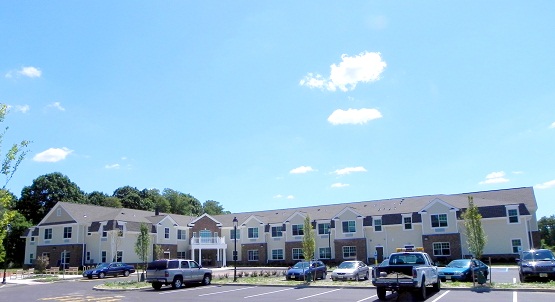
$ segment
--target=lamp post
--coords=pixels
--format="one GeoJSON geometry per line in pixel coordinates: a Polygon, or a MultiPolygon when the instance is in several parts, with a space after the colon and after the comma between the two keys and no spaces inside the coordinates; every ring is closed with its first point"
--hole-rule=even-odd
{"type": "Polygon", "coordinates": [[[328,227],[328,231],[327,229],[328,235],[328,244],[330,255],[330,264],[331,262],[332,257],[331,242],[331,229],[329,225],[328,227]]]}
{"type": "Polygon", "coordinates": [[[234,277],[233,282],[237,282],[237,273],[236,275],[237,267],[237,227],[238,221],[236,217],[235,216],[233,220],[234,230],[234,249],[233,253],[234,269],[234,277]]]}
{"type": "Polygon", "coordinates": [[[3,277],[2,284],[6,284],[6,280],[7,262],[7,258],[8,242],[9,236],[11,232],[11,224],[7,224],[6,229],[6,237],[5,242],[6,240],[5,248],[4,267],[3,277]]]}

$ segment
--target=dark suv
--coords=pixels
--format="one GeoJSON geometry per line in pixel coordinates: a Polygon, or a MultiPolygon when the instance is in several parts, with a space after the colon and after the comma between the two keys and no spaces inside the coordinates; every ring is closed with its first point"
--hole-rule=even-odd
{"type": "Polygon", "coordinates": [[[533,249],[528,251],[523,251],[520,259],[516,259],[519,264],[519,277],[521,282],[525,282],[530,279],[543,280],[555,280],[555,256],[549,249],[533,249]]]}

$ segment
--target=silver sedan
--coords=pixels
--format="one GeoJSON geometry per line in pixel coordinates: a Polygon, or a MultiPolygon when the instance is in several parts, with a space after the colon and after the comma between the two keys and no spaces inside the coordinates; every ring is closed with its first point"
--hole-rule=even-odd
{"type": "Polygon", "coordinates": [[[369,268],[364,262],[360,261],[344,261],[332,272],[331,277],[333,281],[342,280],[353,280],[358,281],[362,279],[367,280],[369,279],[369,268]]]}

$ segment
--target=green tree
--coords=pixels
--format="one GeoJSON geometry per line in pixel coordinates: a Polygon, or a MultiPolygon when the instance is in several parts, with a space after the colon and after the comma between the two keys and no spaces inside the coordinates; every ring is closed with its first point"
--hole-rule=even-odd
{"type": "Polygon", "coordinates": [[[140,232],[137,238],[137,240],[135,244],[135,252],[143,264],[143,273],[144,273],[146,266],[147,261],[151,242],[150,237],[149,230],[147,225],[143,223],[141,223],[140,230],[140,232]]]}
{"type": "Polygon", "coordinates": [[[219,202],[212,200],[207,200],[203,205],[203,212],[208,214],[211,215],[230,214],[230,212],[224,210],[223,206],[219,204],[219,202]]]}
{"type": "Polygon", "coordinates": [[[478,209],[475,205],[472,196],[468,196],[468,207],[462,215],[463,220],[464,218],[465,231],[465,235],[467,239],[468,248],[475,258],[479,259],[482,255],[485,246],[487,241],[487,237],[484,232],[481,221],[482,217],[478,209]]]}
{"type": "Polygon", "coordinates": [[[28,219],[32,224],[38,224],[44,217],[54,206],[58,201],[78,203],[85,203],[86,197],[79,187],[66,176],[58,172],[41,176],[34,180],[32,185],[23,188],[21,197],[17,204],[16,209],[28,219]]]}
{"type": "Polygon", "coordinates": [[[302,242],[304,259],[308,261],[309,260],[314,258],[315,248],[315,236],[313,228],[312,230],[312,225],[308,213],[304,221],[304,234],[302,242]]]}
{"type": "Polygon", "coordinates": [[[124,186],[119,188],[115,190],[113,196],[118,198],[120,200],[123,207],[126,208],[149,211],[154,210],[154,205],[150,199],[146,198],[144,194],[135,187],[128,186],[124,186]]]}
{"type": "Polygon", "coordinates": [[[541,237],[542,243],[542,247],[546,248],[550,248],[554,246],[555,246],[555,215],[551,215],[550,217],[542,217],[542,218],[538,220],[538,226],[541,237]]]}

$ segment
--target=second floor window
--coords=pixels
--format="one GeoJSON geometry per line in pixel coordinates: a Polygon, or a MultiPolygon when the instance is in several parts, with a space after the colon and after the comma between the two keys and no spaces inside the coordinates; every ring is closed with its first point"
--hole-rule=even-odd
{"type": "Polygon", "coordinates": [[[509,220],[509,223],[517,223],[519,222],[518,211],[517,209],[508,209],[507,212],[509,220]]]}
{"type": "Polygon", "coordinates": [[[292,235],[295,236],[300,236],[304,235],[304,225],[300,224],[296,224],[298,225],[292,225],[292,235]]]}
{"type": "Polygon", "coordinates": [[[72,227],[64,227],[64,239],[68,239],[72,238],[72,227]]]}
{"type": "Polygon", "coordinates": [[[403,217],[403,222],[405,231],[406,230],[411,230],[412,228],[412,217],[406,216],[407,217],[403,217]]]}
{"type": "Polygon", "coordinates": [[[234,239],[240,240],[240,231],[238,228],[237,230],[233,229],[231,230],[230,231],[230,239],[232,240],[236,240],[234,239]]]}
{"type": "Polygon", "coordinates": [[[447,219],[447,214],[432,214],[431,217],[431,225],[433,228],[442,227],[446,227],[448,226],[447,219]]]}
{"type": "Polygon", "coordinates": [[[321,223],[319,224],[318,225],[318,234],[320,235],[329,234],[330,228],[330,223],[321,223]]]}
{"type": "Polygon", "coordinates": [[[177,230],[177,239],[180,240],[186,240],[186,231],[184,230],[177,230]]]}
{"type": "Polygon", "coordinates": [[[282,237],[282,226],[275,226],[271,227],[271,233],[272,237],[282,237]]]}
{"type": "Polygon", "coordinates": [[[49,240],[52,239],[52,229],[50,228],[46,229],[45,228],[44,238],[45,240],[49,240]]]}
{"type": "Polygon", "coordinates": [[[356,225],[355,221],[343,221],[342,223],[342,227],[343,233],[351,233],[356,232],[356,225]]]}
{"type": "Polygon", "coordinates": [[[165,228],[164,231],[164,237],[165,239],[169,239],[170,237],[170,230],[169,228],[165,228]]]}
{"type": "Polygon", "coordinates": [[[382,219],[380,218],[378,218],[373,220],[374,227],[374,231],[379,232],[383,231],[382,230],[382,219]]]}
{"type": "Polygon", "coordinates": [[[248,238],[253,239],[259,238],[258,237],[258,229],[257,227],[255,228],[248,228],[248,238]]]}

